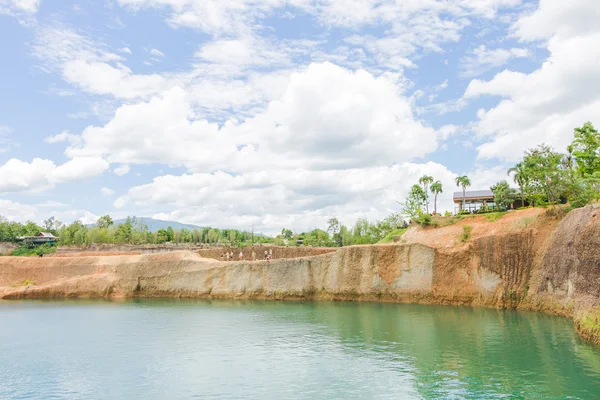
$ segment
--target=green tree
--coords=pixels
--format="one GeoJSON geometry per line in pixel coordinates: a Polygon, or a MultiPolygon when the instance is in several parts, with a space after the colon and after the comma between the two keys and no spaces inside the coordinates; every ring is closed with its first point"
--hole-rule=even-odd
{"type": "Polygon", "coordinates": [[[173,228],[170,226],[168,226],[166,230],[169,242],[173,242],[175,238],[175,234],[173,228]]]}
{"type": "Polygon", "coordinates": [[[513,174],[513,181],[519,186],[522,205],[523,207],[525,203],[525,194],[524,190],[528,182],[529,177],[524,165],[521,161],[513,167],[508,170],[508,175],[513,174]]]}
{"type": "Polygon", "coordinates": [[[131,244],[133,237],[133,222],[131,217],[127,217],[125,221],[118,226],[115,234],[115,238],[118,243],[124,243],[131,244]]]}
{"type": "Polygon", "coordinates": [[[508,209],[509,205],[514,202],[516,195],[515,190],[511,188],[506,180],[502,180],[490,188],[494,194],[494,201],[498,207],[504,209],[508,209]]]}
{"type": "Polygon", "coordinates": [[[425,194],[425,200],[426,212],[429,213],[429,208],[428,210],[429,202],[429,190],[428,188],[430,184],[434,181],[433,177],[425,175],[419,179],[419,184],[423,185],[423,190],[425,194]]]}
{"type": "Polygon", "coordinates": [[[62,226],[62,222],[58,221],[54,216],[52,216],[46,220],[43,221],[43,225],[44,231],[49,232],[56,235],[56,231],[62,226]]]}
{"type": "Polygon", "coordinates": [[[591,175],[596,171],[600,171],[600,136],[598,132],[594,127],[591,122],[587,122],[580,128],[576,128],[574,131],[574,139],[572,144],[573,148],[573,155],[577,163],[578,171],[581,176],[591,175]]]}
{"type": "Polygon", "coordinates": [[[455,180],[457,186],[462,188],[463,195],[463,199],[461,207],[461,211],[464,210],[466,202],[466,188],[470,186],[471,186],[471,182],[467,175],[463,175],[462,176],[458,176],[455,180]]]}
{"type": "Polygon", "coordinates": [[[283,228],[281,232],[281,236],[285,239],[291,239],[293,235],[293,231],[289,229],[283,228]]]}
{"type": "Polygon", "coordinates": [[[418,218],[423,211],[423,207],[425,206],[426,199],[426,195],[423,189],[418,185],[416,184],[411,187],[409,194],[404,202],[400,203],[401,207],[401,214],[412,219],[418,218]]]}
{"type": "Polygon", "coordinates": [[[546,199],[552,204],[557,204],[561,194],[566,188],[566,179],[567,175],[563,163],[563,155],[554,151],[551,147],[543,144],[526,152],[523,162],[531,186],[545,196],[546,199]]]}
{"type": "Polygon", "coordinates": [[[437,198],[439,194],[443,192],[442,184],[439,180],[433,183],[432,183],[430,187],[430,191],[434,194],[434,214],[437,214],[437,198]]]}
{"type": "Polygon", "coordinates": [[[166,230],[161,228],[161,229],[158,230],[156,236],[156,242],[160,244],[164,243],[170,240],[167,232],[166,230]]]}
{"type": "Polygon", "coordinates": [[[104,216],[99,217],[96,224],[99,228],[104,229],[106,229],[112,226],[114,223],[113,219],[108,215],[104,215],[104,216]]]}
{"type": "Polygon", "coordinates": [[[219,236],[219,232],[215,229],[209,229],[207,235],[207,239],[208,243],[217,243],[218,240],[220,235],[219,236]]]}

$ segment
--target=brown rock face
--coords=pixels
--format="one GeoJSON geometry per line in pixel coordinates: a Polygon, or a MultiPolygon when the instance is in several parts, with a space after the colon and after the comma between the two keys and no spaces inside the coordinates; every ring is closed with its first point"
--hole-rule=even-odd
{"type": "MultiPolygon", "coordinates": [[[[28,258],[16,257],[0,257],[0,298],[153,296],[281,299],[290,298],[412,302],[450,304],[465,304],[545,310],[574,317],[578,331],[589,339],[600,343],[600,209],[597,205],[571,211],[560,221],[541,210],[510,213],[496,222],[488,222],[482,217],[471,219],[472,237],[464,244],[459,238],[463,223],[442,228],[411,228],[403,237],[406,243],[385,245],[354,246],[337,249],[292,249],[272,248],[278,255],[275,260],[221,262],[212,258],[220,258],[220,249],[200,251],[204,257],[188,251],[154,254],[108,256],[28,258]]],[[[260,260],[264,247],[255,252],[260,260]]]]}

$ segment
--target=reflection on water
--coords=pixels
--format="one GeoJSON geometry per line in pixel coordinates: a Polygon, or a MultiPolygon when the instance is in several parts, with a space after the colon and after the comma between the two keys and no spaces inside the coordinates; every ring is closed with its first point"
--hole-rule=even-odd
{"type": "Polygon", "coordinates": [[[365,303],[333,303],[247,302],[192,300],[137,300],[123,301],[0,302],[0,398],[129,399],[181,399],[185,398],[220,399],[343,399],[454,398],[595,398],[600,396],[600,349],[580,340],[575,333],[570,320],[541,314],[475,308],[365,303]]]}

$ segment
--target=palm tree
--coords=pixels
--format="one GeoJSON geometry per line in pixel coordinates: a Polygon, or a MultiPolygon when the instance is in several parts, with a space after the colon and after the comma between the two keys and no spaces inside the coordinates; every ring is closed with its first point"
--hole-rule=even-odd
{"type": "Polygon", "coordinates": [[[428,185],[432,183],[433,181],[433,177],[425,175],[419,179],[419,183],[423,185],[423,189],[425,193],[426,197],[426,211],[429,215],[428,205],[429,205],[428,197],[429,193],[428,189],[428,185]]]}
{"type": "Polygon", "coordinates": [[[466,188],[470,186],[471,184],[470,179],[465,175],[456,178],[456,185],[462,187],[463,195],[463,200],[461,208],[461,211],[464,210],[465,205],[466,201],[466,188]]]}
{"type": "Polygon", "coordinates": [[[430,189],[431,191],[434,195],[434,214],[437,214],[437,197],[439,193],[442,193],[442,184],[439,180],[431,184],[430,189]]]}
{"type": "Polygon", "coordinates": [[[519,186],[520,190],[522,203],[521,206],[524,206],[524,187],[527,181],[527,172],[523,163],[519,162],[513,167],[508,170],[508,175],[514,172],[513,181],[519,186]]]}

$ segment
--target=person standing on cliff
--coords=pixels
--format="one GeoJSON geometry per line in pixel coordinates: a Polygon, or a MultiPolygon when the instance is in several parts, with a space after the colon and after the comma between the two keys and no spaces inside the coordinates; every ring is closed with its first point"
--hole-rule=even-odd
{"type": "Polygon", "coordinates": [[[272,249],[269,249],[269,259],[272,260],[273,256],[273,254],[272,249]]]}
{"type": "Polygon", "coordinates": [[[239,256],[239,261],[242,261],[243,259],[243,253],[244,252],[240,251],[239,256]]]}
{"type": "Polygon", "coordinates": [[[268,260],[268,252],[266,249],[264,252],[264,259],[267,260],[268,260]]]}
{"type": "Polygon", "coordinates": [[[254,250],[252,250],[251,257],[252,257],[252,261],[256,261],[256,254],[254,250]]]}

